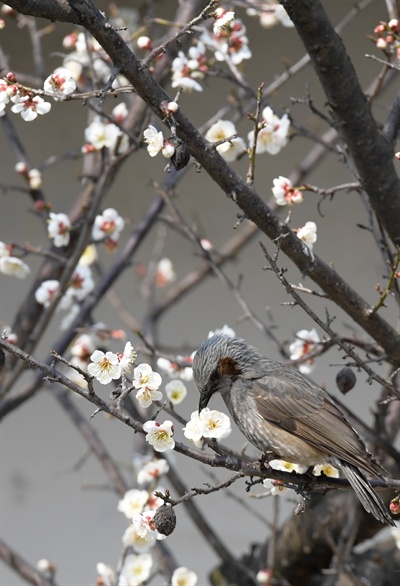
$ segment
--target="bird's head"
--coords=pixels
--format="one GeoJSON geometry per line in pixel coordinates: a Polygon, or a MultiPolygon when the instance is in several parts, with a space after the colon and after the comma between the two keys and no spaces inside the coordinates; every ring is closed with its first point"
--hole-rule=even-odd
{"type": "Polygon", "coordinates": [[[246,374],[256,363],[261,357],[256,349],[248,345],[244,340],[223,334],[217,334],[204,341],[196,353],[193,360],[193,377],[197,387],[200,392],[199,411],[206,407],[211,397],[214,393],[219,392],[223,395],[230,390],[233,383],[238,377],[246,374]]]}

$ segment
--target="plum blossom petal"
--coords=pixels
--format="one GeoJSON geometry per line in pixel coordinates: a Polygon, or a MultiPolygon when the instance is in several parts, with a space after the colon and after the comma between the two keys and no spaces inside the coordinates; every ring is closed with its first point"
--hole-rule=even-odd
{"type": "Polygon", "coordinates": [[[144,422],[143,429],[146,433],[146,440],[156,451],[161,452],[174,449],[175,446],[175,442],[173,438],[173,423],[167,419],[163,424],[153,421],[144,422]]]}
{"type": "Polygon", "coordinates": [[[105,353],[97,349],[90,357],[92,362],[88,365],[87,370],[89,374],[97,379],[102,385],[108,384],[113,380],[121,378],[121,367],[117,355],[111,352],[107,352],[105,353]]]}
{"type": "Polygon", "coordinates": [[[9,276],[13,276],[17,278],[22,279],[26,278],[30,273],[30,267],[23,261],[19,258],[11,256],[0,256],[0,272],[9,276]]]}

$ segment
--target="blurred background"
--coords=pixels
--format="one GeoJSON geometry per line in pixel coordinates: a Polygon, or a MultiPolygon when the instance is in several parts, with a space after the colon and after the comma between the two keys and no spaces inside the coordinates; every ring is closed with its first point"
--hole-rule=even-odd
{"type": "MultiPolygon", "coordinates": [[[[57,583],[72,586],[95,584],[97,561],[116,567],[127,519],[116,510],[118,498],[107,486],[103,471],[57,402],[46,390],[6,417],[0,428],[1,536],[32,563],[45,557],[57,565],[57,583]]],[[[371,303],[377,300],[375,285],[383,280],[384,268],[371,234],[356,225],[369,223],[365,208],[357,193],[341,192],[321,204],[318,195],[307,193],[303,204],[293,209],[292,226],[297,228],[312,220],[319,226],[315,253],[327,262],[371,303]]],[[[214,276],[209,278],[162,317],[158,338],[166,347],[196,349],[210,331],[227,324],[271,358],[280,358],[276,348],[247,320],[242,319],[242,309],[226,286],[214,276]]],[[[315,327],[308,316],[299,308],[283,304],[289,300],[273,273],[263,269],[267,263],[258,244],[259,239],[273,252],[274,246],[260,233],[225,270],[234,283],[241,281],[241,293],[255,314],[267,324],[276,324],[275,334],[282,342],[294,340],[296,331],[315,327]]],[[[245,554],[253,543],[264,541],[269,532],[264,519],[271,519],[272,499],[251,500],[242,479],[230,489],[243,504],[221,492],[195,499],[201,510],[235,555],[245,554]]],[[[35,168],[52,155],[82,147],[87,112],[80,102],[53,103],[51,113],[27,124],[12,113],[12,121],[35,168]]],[[[175,202],[186,219],[197,224],[216,249],[233,236],[238,210],[205,173],[190,169],[178,186],[175,202]]],[[[279,25],[269,30],[262,29],[258,20],[237,9],[237,16],[244,20],[254,58],[243,64],[245,77],[254,90],[263,82],[267,84],[305,53],[294,30],[279,25]]],[[[16,161],[0,124],[1,185],[9,187],[1,192],[0,240],[46,246],[49,241],[41,223],[31,211],[33,206],[27,195],[10,187],[25,185],[14,169],[16,161]]],[[[151,160],[144,148],[124,165],[102,208],[114,207],[127,221],[120,246],[157,196],[148,180],[163,181],[165,161],[159,157],[151,160]]],[[[376,50],[368,37],[381,20],[387,20],[385,0],[371,1],[341,34],[364,89],[376,78],[380,66],[364,56],[376,50]]],[[[219,561],[208,543],[201,537],[181,506],[177,508],[177,530],[165,541],[182,564],[198,573],[199,585],[207,584],[207,574],[219,561]]],[[[278,112],[288,110],[295,120],[319,134],[327,129],[323,121],[316,119],[305,105],[292,103],[291,98],[304,98],[308,90],[317,108],[324,109],[325,99],[310,65],[271,96],[270,105],[278,112]]],[[[155,227],[135,257],[135,263],[149,264],[155,245],[164,239],[163,256],[172,259],[178,281],[202,262],[193,247],[176,232],[155,227]]],[[[279,175],[289,176],[313,145],[308,138],[294,137],[288,146],[276,156],[263,155],[257,158],[255,186],[261,196],[270,201],[272,180],[279,175]]],[[[80,190],[81,160],[59,162],[43,173],[43,189],[55,212],[68,212],[80,190]]],[[[101,413],[90,422],[133,484],[132,460],[136,440],[131,430],[101,413]]],[[[226,101],[230,82],[210,78],[201,94],[182,95],[181,106],[196,125],[203,125],[226,101]]],[[[0,34],[0,42],[13,71],[34,72],[31,46],[27,30],[10,21],[0,34]]],[[[31,283],[1,275],[0,318],[2,325],[11,325],[31,283]]],[[[132,266],[117,283],[115,291],[140,323],[147,305],[141,296],[141,282],[132,266]]],[[[368,385],[364,374],[359,374],[356,388],[342,400],[368,422],[372,421],[371,410],[379,392],[377,385],[368,385]]],[[[327,187],[354,180],[336,155],[329,157],[307,177],[307,183],[327,187]]],[[[312,378],[333,393],[338,393],[334,381],[344,356],[333,349],[318,360],[312,378]]],[[[43,38],[47,75],[61,64],[62,39],[73,27],[57,23],[54,33],[43,38]]],[[[172,455],[189,488],[215,482],[206,469],[176,453],[172,455]]],[[[326,306],[335,317],[334,329],[344,335],[357,332],[357,326],[324,299],[306,299],[323,320],[326,306]]],[[[34,356],[43,360],[59,335],[60,315],[56,315],[34,356]]],[[[95,310],[95,319],[113,328],[126,328],[105,299],[95,310]]],[[[352,9],[353,0],[325,0],[324,5],[335,25],[352,9]]],[[[386,119],[396,88],[392,86],[375,102],[374,113],[380,122],[386,119]]],[[[190,393],[178,411],[187,419],[198,406],[198,392],[189,382],[190,393]]],[[[283,255],[280,259],[290,281],[314,287],[283,255]]],[[[155,2],[157,13],[172,19],[178,3],[174,0],[155,2]]],[[[1,564],[0,581],[5,586],[22,585],[19,577],[1,564]]],[[[291,499],[280,499],[281,519],[293,511],[291,499]]],[[[240,450],[245,439],[235,430],[228,443],[240,450]]],[[[399,318],[390,303],[383,316],[393,324],[399,318]]],[[[243,177],[247,171],[246,158],[232,164],[243,177]]],[[[236,126],[244,139],[251,128],[246,119],[236,126]]],[[[89,418],[94,408],[77,397],[82,412],[89,418]]],[[[42,262],[34,257],[30,258],[31,279],[42,262]]],[[[113,262],[113,255],[103,251],[100,258],[105,267],[113,262]]],[[[226,471],[212,471],[219,481],[230,476],[226,471]]],[[[109,386],[96,389],[103,398],[108,400],[109,386]]],[[[211,407],[225,411],[222,402],[216,397],[211,407]]],[[[184,440],[180,425],[176,426],[176,440],[184,440]]],[[[126,332],[134,346],[141,343],[130,332],[126,332]]],[[[129,9],[138,8],[141,2],[125,2],[129,9]]],[[[30,379],[27,372],[20,382],[21,387],[30,379]]],[[[158,577],[152,584],[163,584],[158,577]]]]}

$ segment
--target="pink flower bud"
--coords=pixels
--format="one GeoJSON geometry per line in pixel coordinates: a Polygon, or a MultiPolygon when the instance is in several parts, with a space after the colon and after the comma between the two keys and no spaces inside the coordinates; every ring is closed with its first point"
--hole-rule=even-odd
{"type": "Polygon", "coordinates": [[[19,161],[15,166],[15,171],[20,174],[26,176],[28,175],[29,169],[26,163],[22,161],[19,161]]]}
{"type": "Polygon", "coordinates": [[[387,44],[385,40],[386,39],[380,38],[376,40],[376,47],[380,49],[385,50],[387,48],[387,44]]]}
{"type": "Polygon", "coordinates": [[[171,101],[172,102],[168,102],[167,106],[167,110],[169,113],[173,113],[177,111],[178,111],[179,107],[178,103],[171,101]]]}
{"type": "Polygon", "coordinates": [[[393,19],[389,21],[388,25],[389,29],[393,31],[394,32],[399,32],[400,30],[400,24],[398,19],[393,19]]]}
{"type": "Polygon", "coordinates": [[[146,36],[142,36],[137,39],[137,45],[140,49],[147,50],[151,50],[152,48],[152,42],[150,38],[146,36]]]}
{"type": "Polygon", "coordinates": [[[381,33],[385,32],[385,26],[383,24],[379,24],[381,25],[376,26],[374,30],[374,33],[377,34],[383,34],[381,33]]]}

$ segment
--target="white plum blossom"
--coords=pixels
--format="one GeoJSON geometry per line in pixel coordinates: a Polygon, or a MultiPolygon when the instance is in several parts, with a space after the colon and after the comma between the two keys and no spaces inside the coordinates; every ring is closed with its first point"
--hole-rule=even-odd
{"type": "Polygon", "coordinates": [[[92,237],[94,241],[100,241],[108,238],[114,242],[118,241],[121,233],[125,226],[125,221],[114,208],[106,208],[101,215],[96,216],[92,230],[92,237]]]}
{"type": "Polygon", "coordinates": [[[101,586],[115,586],[115,573],[113,569],[109,566],[99,561],[96,566],[97,573],[101,582],[98,581],[98,584],[101,584],[101,586]]]}
{"type": "Polygon", "coordinates": [[[110,352],[105,353],[97,349],[90,357],[91,361],[87,368],[87,372],[102,384],[108,384],[113,380],[121,378],[121,368],[117,354],[110,352]]]}
{"type": "Polygon", "coordinates": [[[153,563],[152,556],[147,553],[142,553],[140,554],[129,554],[125,557],[123,566],[121,572],[119,586],[142,586],[149,577],[153,563]]]}
{"type": "Polygon", "coordinates": [[[122,538],[123,545],[126,547],[132,547],[137,552],[146,552],[154,546],[156,539],[151,537],[153,537],[150,532],[147,539],[141,535],[144,533],[138,534],[137,529],[137,524],[131,524],[125,531],[122,538]]]}
{"type": "Polygon", "coordinates": [[[157,481],[160,477],[166,474],[169,470],[169,465],[166,460],[161,458],[162,459],[154,459],[148,462],[140,469],[138,473],[137,480],[139,486],[157,481]]]}
{"type": "Polygon", "coordinates": [[[248,46],[248,39],[246,35],[246,29],[243,23],[240,19],[230,19],[231,13],[224,13],[229,16],[223,16],[221,11],[221,22],[224,21],[224,26],[218,26],[218,19],[214,25],[213,34],[207,32],[202,35],[201,39],[208,47],[214,51],[214,56],[217,61],[223,61],[230,60],[233,65],[239,65],[245,59],[250,59],[252,54],[248,46]]]}
{"type": "Polygon", "coordinates": [[[303,201],[303,196],[300,190],[294,188],[291,181],[287,178],[283,176],[279,176],[278,178],[273,179],[273,186],[272,191],[278,205],[282,206],[300,203],[303,201]]]}
{"type": "Polygon", "coordinates": [[[266,478],[268,479],[263,480],[263,486],[269,489],[270,493],[275,496],[277,495],[281,496],[283,493],[289,490],[281,481],[277,480],[270,479],[266,478]]]}
{"type": "Polygon", "coordinates": [[[211,410],[206,407],[201,412],[195,411],[191,414],[191,418],[190,420],[183,429],[185,437],[194,443],[197,447],[201,447],[203,438],[212,438],[217,439],[227,437],[231,432],[231,423],[228,416],[216,410],[211,410]]]}
{"type": "Polygon", "coordinates": [[[44,82],[44,91],[51,94],[56,95],[62,95],[66,96],[72,94],[76,89],[76,83],[68,69],[60,67],[55,70],[44,82]]]}
{"type": "Polygon", "coordinates": [[[171,158],[175,151],[175,146],[168,139],[164,139],[163,133],[151,125],[144,131],[143,136],[144,140],[147,144],[147,150],[150,156],[155,157],[160,151],[165,158],[171,158]]]}
{"type": "Polygon", "coordinates": [[[272,469],[288,472],[295,472],[299,474],[304,474],[308,469],[308,465],[296,464],[282,460],[269,460],[269,465],[272,469]]]}
{"type": "Polygon", "coordinates": [[[317,476],[321,476],[322,472],[325,476],[336,478],[338,478],[340,474],[338,469],[334,467],[330,464],[328,463],[324,463],[326,464],[322,464],[314,466],[312,471],[313,475],[317,476]]]}
{"type": "Polygon", "coordinates": [[[306,245],[309,250],[312,251],[314,243],[317,241],[317,225],[313,222],[309,221],[301,228],[297,230],[296,234],[298,238],[302,240],[306,245]]]}
{"type": "Polygon", "coordinates": [[[162,392],[158,391],[159,388],[162,382],[162,379],[159,373],[154,372],[149,364],[143,363],[137,366],[134,370],[133,379],[132,383],[137,390],[136,398],[144,409],[145,408],[149,407],[153,401],[161,400],[163,396],[162,392]]]}
{"type": "Polygon", "coordinates": [[[2,273],[9,276],[13,276],[17,278],[22,279],[26,278],[30,273],[30,267],[23,261],[19,258],[5,255],[0,257],[0,273],[2,273]]]}
{"type": "MultiPolygon", "coordinates": [[[[206,139],[212,143],[229,138],[237,133],[236,127],[231,121],[223,120],[219,120],[209,128],[205,136],[206,139]]],[[[217,146],[216,149],[223,158],[228,162],[234,162],[245,150],[245,144],[242,138],[238,137],[232,139],[217,146]]]]}
{"type": "Polygon", "coordinates": [[[231,425],[230,418],[225,414],[216,410],[211,410],[206,407],[200,412],[199,417],[203,430],[203,436],[209,438],[215,438],[215,439],[227,437],[231,432],[231,425]]]}
{"type": "Polygon", "coordinates": [[[197,447],[202,447],[203,441],[203,427],[202,422],[199,417],[199,411],[195,411],[191,414],[191,418],[183,429],[185,437],[191,441],[197,447]]]}
{"type": "Polygon", "coordinates": [[[187,57],[182,51],[179,52],[177,57],[172,61],[172,73],[171,84],[172,88],[181,88],[184,92],[203,91],[202,85],[195,80],[199,79],[203,79],[205,74],[208,69],[206,54],[206,48],[202,42],[198,42],[196,46],[190,47],[187,57]]]}
{"type": "Polygon", "coordinates": [[[128,110],[127,106],[125,102],[121,102],[121,103],[114,107],[111,113],[113,118],[118,122],[121,123],[125,119],[128,114],[128,110]]]}
{"type": "MultiPolygon", "coordinates": [[[[278,154],[283,147],[287,145],[287,138],[290,126],[290,121],[286,113],[280,118],[274,114],[272,109],[268,106],[262,111],[262,122],[257,137],[256,150],[256,154],[267,152],[272,155],[278,154]]],[[[253,148],[254,144],[254,131],[251,131],[248,135],[249,148],[253,148]]]]}
{"type": "Polygon", "coordinates": [[[35,298],[38,303],[43,305],[45,308],[49,306],[53,298],[55,293],[59,287],[59,280],[47,280],[42,282],[38,288],[35,293],[35,298]]]}
{"type": "Polygon", "coordinates": [[[165,387],[165,391],[168,398],[173,405],[177,405],[181,403],[187,395],[187,391],[186,387],[182,381],[178,379],[177,380],[173,380],[168,383],[165,387]]]}
{"type": "Polygon", "coordinates": [[[8,245],[2,241],[0,241],[0,258],[4,256],[11,256],[11,245],[8,245]]]}
{"type": "Polygon", "coordinates": [[[16,95],[12,100],[14,104],[11,109],[12,112],[21,114],[21,117],[26,121],[32,121],[37,118],[38,115],[43,115],[48,113],[51,109],[51,105],[49,102],[45,102],[40,96],[33,96],[29,95],[23,96],[16,95]]]}
{"type": "Polygon", "coordinates": [[[232,11],[226,11],[222,8],[218,8],[215,12],[215,21],[213,25],[213,31],[216,36],[220,35],[222,33],[222,29],[226,28],[231,22],[235,17],[235,13],[232,11]]]}
{"type": "Polygon", "coordinates": [[[156,511],[145,511],[140,514],[133,515],[132,520],[132,524],[135,531],[138,537],[153,545],[156,540],[161,540],[165,539],[165,535],[163,535],[156,530],[153,519],[156,511]]]}
{"type": "Polygon", "coordinates": [[[162,150],[164,143],[164,139],[162,131],[158,131],[154,126],[150,125],[143,133],[144,140],[147,144],[147,150],[150,156],[154,157],[162,150]]]}
{"type": "Polygon", "coordinates": [[[184,92],[189,93],[193,91],[203,91],[202,87],[193,77],[184,76],[178,77],[172,82],[172,87],[175,88],[179,87],[184,92]]]}
{"type": "Polygon", "coordinates": [[[172,261],[168,258],[161,258],[157,265],[155,276],[155,282],[158,287],[162,288],[174,281],[176,278],[176,273],[175,273],[172,261]]]}
{"type": "MultiPolygon", "coordinates": [[[[189,381],[193,380],[193,371],[192,367],[181,367],[175,362],[171,362],[170,360],[160,357],[157,361],[157,365],[159,369],[165,372],[168,376],[173,377],[178,377],[185,381],[189,381]]],[[[192,362],[193,358],[191,357],[187,357],[177,356],[178,361],[179,359],[192,362]]]]}
{"type": "MultiPolygon", "coordinates": [[[[78,367],[85,372],[91,356],[96,349],[96,341],[93,335],[88,333],[83,333],[77,337],[70,348],[71,358],[70,362],[73,366],[78,367]]],[[[72,307],[72,317],[68,313],[67,322],[70,321],[70,317],[74,318],[76,314],[73,308],[77,308],[79,313],[79,305],[75,304],[72,307]]]]}
{"type": "Polygon", "coordinates": [[[278,4],[275,9],[275,16],[284,27],[290,28],[294,27],[294,23],[293,22],[290,18],[286,10],[282,5],[278,4]]]}
{"type": "Polygon", "coordinates": [[[135,514],[142,513],[149,499],[149,493],[145,490],[131,489],[126,491],[123,498],[119,501],[118,506],[118,511],[122,512],[130,520],[135,514]]]}
{"type": "Polygon", "coordinates": [[[0,116],[5,114],[5,105],[9,103],[10,99],[10,98],[7,91],[9,86],[5,81],[1,80],[0,81],[0,116]]]}
{"type": "Polygon", "coordinates": [[[48,225],[48,234],[49,238],[53,239],[54,246],[59,247],[67,246],[69,244],[70,238],[71,223],[69,218],[66,214],[62,213],[55,214],[57,213],[50,212],[49,216],[48,225]]]}
{"type": "MultiPolygon", "coordinates": [[[[290,360],[298,360],[302,358],[312,351],[320,342],[320,339],[318,333],[315,328],[314,328],[309,331],[304,329],[297,332],[296,335],[296,340],[289,345],[290,360]]],[[[299,364],[299,371],[302,373],[307,375],[311,373],[315,364],[314,358],[310,358],[305,362],[299,364]]]]}
{"type": "Polygon", "coordinates": [[[65,306],[68,307],[69,306],[68,301],[70,301],[74,298],[79,301],[83,301],[87,296],[87,295],[93,291],[95,285],[90,267],[88,266],[78,264],[76,268],[73,273],[69,287],[65,294],[66,300],[65,306]]]}
{"type": "Polygon", "coordinates": [[[136,359],[137,355],[133,348],[132,344],[128,341],[125,345],[123,353],[119,356],[120,364],[123,373],[129,374],[133,363],[136,359]]]}
{"type": "Polygon", "coordinates": [[[173,573],[171,580],[171,586],[196,586],[198,579],[196,573],[190,570],[185,567],[178,567],[173,573]]]}
{"type": "Polygon", "coordinates": [[[173,438],[173,423],[167,419],[163,424],[161,424],[155,421],[148,421],[143,424],[143,429],[146,433],[146,441],[153,447],[155,451],[162,452],[174,449],[175,445],[175,442],[173,438]]]}
{"type": "Polygon", "coordinates": [[[156,492],[165,493],[165,489],[161,487],[157,487],[150,495],[147,503],[146,504],[144,509],[145,511],[150,510],[155,510],[164,504],[164,500],[160,497],[155,494],[156,492]]]}
{"type": "Polygon", "coordinates": [[[85,140],[96,150],[100,150],[105,147],[114,153],[117,148],[119,153],[125,152],[129,146],[128,136],[117,126],[111,123],[103,123],[98,115],[96,116],[90,125],[85,130],[85,140]]]}

